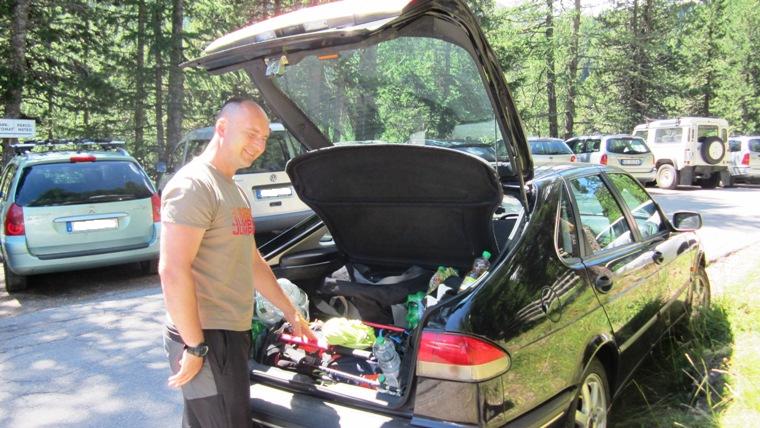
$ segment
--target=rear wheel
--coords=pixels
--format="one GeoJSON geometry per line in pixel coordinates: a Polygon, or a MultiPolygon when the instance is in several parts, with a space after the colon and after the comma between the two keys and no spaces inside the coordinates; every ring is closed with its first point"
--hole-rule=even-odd
{"type": "Polygon", "coordinates": [[[158,259],[154,259],[156,260],[152,260],[139,262],[141,272],[145,275],[154,275],[158,273],[158,259]]]}
{"type": "Polygon", "coordinates": [[[656,182],[658,187],[664,189],[675,189],[677,185],[678,181],[678,175],[676,170],[674,166],[670,164],[662,164],[658,169],[656,178],[656,182]]]}
{"type": "Polygon", "coordinates": [[[8,267],[6,263],[3,263],[3,267],[5,282],[5,286],[8,293],[20,291],[26,289],[28,284],[28,280],[26,276],[14,274],[8,267]]]}
{"type": "Polygon", "coordinates": [[[606,427],[607,421],[607,413],[610,403],[610,396],[609,387],[605,370],[603,366],[598,360],[594,359],[589,366],[585,374],[577,395],[569,410],[567,425],[572,427],[587,428],[597,427],[602,428],[606,427]]]}
{"type": "Polygon", "coordinates": [[[705,178],[702,178],[699,183],[702,188],[707,189],[713,189],[717,187],[718,183],[720,180],[720,174],[718,173],[712,173],[709,177],[705,178]]]}

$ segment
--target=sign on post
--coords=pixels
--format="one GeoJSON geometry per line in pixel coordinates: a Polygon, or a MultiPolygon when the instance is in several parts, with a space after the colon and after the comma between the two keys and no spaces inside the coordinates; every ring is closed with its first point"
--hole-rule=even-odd
{"type": "Polygon", "coordinates": [[[31,138],[35,137],[36,131],[36,124],[34,120],[16,119],[0,119],[0,138],[31,138]]]}

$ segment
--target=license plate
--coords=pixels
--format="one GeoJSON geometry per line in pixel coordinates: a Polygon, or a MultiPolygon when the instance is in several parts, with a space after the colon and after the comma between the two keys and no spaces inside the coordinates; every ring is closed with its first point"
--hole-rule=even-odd
{"type": "Polygon", "coordinates": [[[258,199],[276,198],[279,197],[290,196],[294,193],[291,187],[278,187],[276,188],[260,188],[255,191],[257,200],[258,199]]]}
{"type": "Polygon", "coordinates": [[[114,218],[110,218],[108,219],[102,219],[79,221],[70,221],[66,223],[67,228],[67,232],[81,232],[101,230],[118,229],[118,219],[114,218]]]}
{"type": "Polygon", "coordinates": [[[620,160],[621,165],[641,165],[641,160],[637,159],[624,159],[620,160]]]}

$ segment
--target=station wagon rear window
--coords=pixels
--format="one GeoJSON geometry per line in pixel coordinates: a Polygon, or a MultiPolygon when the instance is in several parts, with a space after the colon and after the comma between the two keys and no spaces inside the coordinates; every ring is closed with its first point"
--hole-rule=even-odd
{"type": "Polygon", "coordinates": [[[40,164],[25,168],[19,181],[15,200],[18,205],[31,207],[88,204],[149,198],[152,194],[151,186],[146,176],[132,161],[97,161],[97,162],[40,164]]]}
{"type": "Polygon", "coordinates": [[[573,152],[563,142],[551,140],[536,140],[534,141],[530,141],[531,153],[541,155],[549,155],[572,154],[573,152]]]}
{"type": "Polygon", "coordinates": [[[636,138],[611,138],[607,140],[607,150],[609,153],[624,154],[642,154],[649,153],[649,150],[643,140],[636,138]]]}

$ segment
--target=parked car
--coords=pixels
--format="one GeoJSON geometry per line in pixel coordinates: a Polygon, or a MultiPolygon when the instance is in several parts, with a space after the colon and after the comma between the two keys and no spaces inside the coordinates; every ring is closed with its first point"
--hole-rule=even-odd
{"type": "Polygon", "coordinates": [[[675,119],[658,120],[636,126],[632,134],[643,139],[654,154],[657,168],[656,182],[659,188],[675,189],[677,185],[690,185],[695,184],[708,189],[716,187],[721,179],[728,177],[727,137],[729,125],[725,119],[696,117],[683,117],[675,119]]]}
{"type": "Polygon", "coordinates": [[[545,165],[567,163],[576,161],[576,156],[563,140],[556,138],[529,137],[528,142],[530,147],[531,155],[536,166],[545,165]]]}
{"type": "Polygon", "coordinates": [[[760,181],[760,136],[738,136],[729,138],[729,170],[730,174],[727,178],[723,179],[721,184],[725,187],[732,187],[737,181],[756,182],[760,181]]]}
{"type": "Polygon", "coordinates": [[[657,170],[655,166],[654,156],[642,138],[634,137],[627,135],[599,135],[597,136],[584,136],[574,137],[566,141],[568,145],[576,155],[579,162],[591,163],[605,165],[613,165],[625,170],[630,173],[641,182],[645,184],[655,181],[657,170]]]}
{"type": "Polygon", "coordinates": [[[704,254],[695,231],[702,223],[698,213],[676,213],[670,222],[640,184],[626,172],[612,167],[560,165],[534,169],[530,148],[498,62],[475,18],[463,1],[425,1],[339,2],[300,10],[247,26],[212,43],[200,58],[188,62],[214,72],[245,69],[267,103],[310,151],[290,160],[286,170],[299,196],[317,215],[260,247],[278,277],[289,279],[308,294],[312,319],[333,319],[334,315],[358,318],[401,356],[399,372],[383,379],[378,371],[378,354],[295,340],[275,324],[257,334],[251,365],[251,406],[255,421],[271,426],[536,426],[566,422],[586,427],[606,425],[608,408],[637,365],[670,326],[710,301],[704,254]],[[470,138],[494,147],[495,162],[456,149],[457,133],[466,127],[470,138]],[[421,303],[414,292],[428,293],[429,280],[439,265],[458,270],[421,303]],[[491,265],[463,286],[462,278],[481,254],[491,265]],[[341,144],[346,141],[374,141],[367,144],[341,144]],[[439,142],[438,147],[424,144],[427,139],[439,142]]]}
{"type": "MultiPolygon", "coordinates": [[[[287,161],[303,151],[302,147],[285,129],[281,123],[270,123],[270,134],[265,152],[248,168],[238,170],[234,178],[235,182],[244,190],[251,204],[257,234],[265,234],[277,233],[290,227],[309,216],[313,213],[297,196],[285,171],[287,161]]],[[[194,130],[185,135],[173,150],[166,173],[159,179],[159,189],[163,189],[173,175],[173,173],[202,152],[214,134],[213,126],[194,130]]]]}
{"type": "Polygon", "coordinates": [[[18,153],[4,168],[0,182],[0,213],[4,227],[0,236],[0,248],[2,255],[6,289],[9,293],[27,288],[28,276],[36,274],[67,271],[138,262],[145,273],[156,273],[159,250],[160,220],[160,200],[152,183],[139,163],[124,150],[120,142],[53,142],[29,142],[15,146],[18,153]],[[35,151],[36,146],[45,149],[65,148],[63,151],[35,151]]]}

